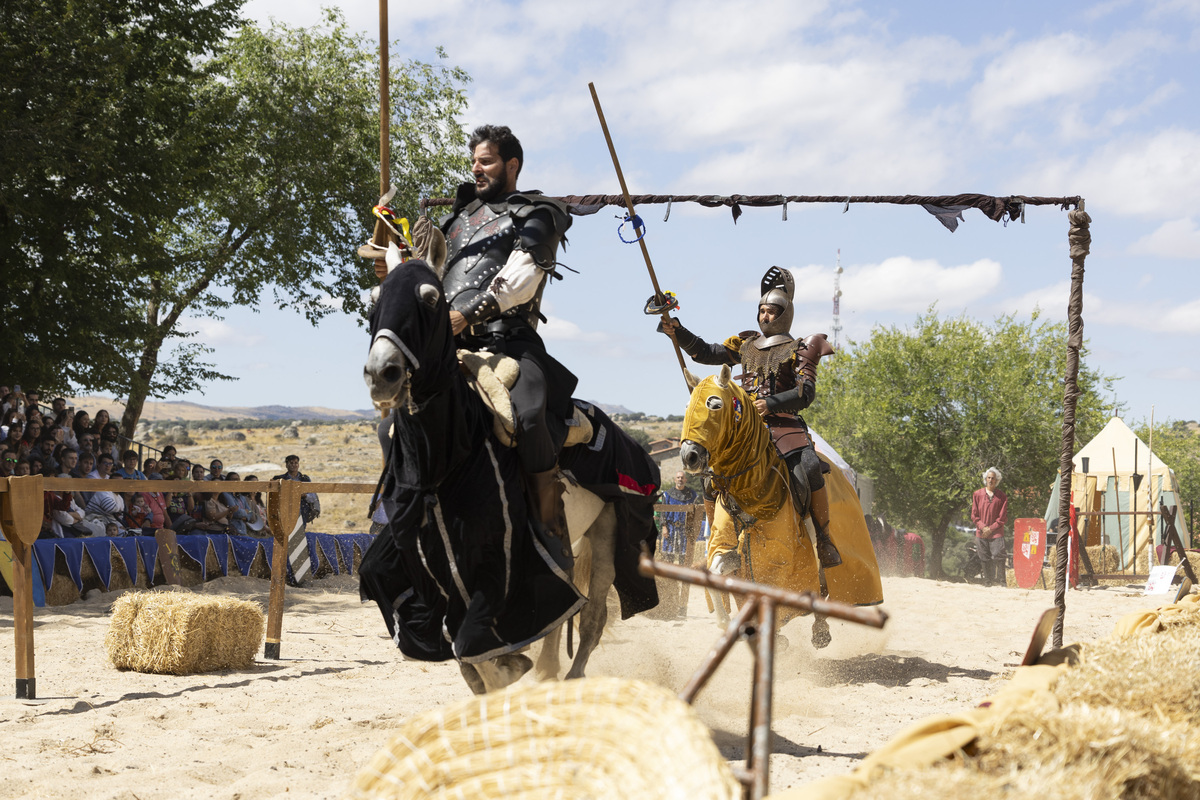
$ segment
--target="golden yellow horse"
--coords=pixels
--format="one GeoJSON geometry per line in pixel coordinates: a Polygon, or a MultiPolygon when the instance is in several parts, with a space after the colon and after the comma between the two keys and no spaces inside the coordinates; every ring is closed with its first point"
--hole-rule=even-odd
{"type": "MultiPolygon", "coordinates": [[[[732,380],[728,365],[717,375],[703,379],[693,388],[682,431],[681,454],[685,468],[709,475],[718,498],[706,555],[709,567],[717,572],[735,552],[739,577],[796,591],[821,592],[821,578],[809,528],[794,508],[788,484],[788,470],[772,442],[767,427],[748,394],[732,380]]],[[[842,565],[825,570],[824,579],[829,599],[857,605],[881,604],[883,598],[879,570],[857,494],[839,468],[833,467],[825,477],[830,501],[830,533],[842,557],[842,565]]],[[[780,608],[780,625],[790,618],[780,608]]]]}

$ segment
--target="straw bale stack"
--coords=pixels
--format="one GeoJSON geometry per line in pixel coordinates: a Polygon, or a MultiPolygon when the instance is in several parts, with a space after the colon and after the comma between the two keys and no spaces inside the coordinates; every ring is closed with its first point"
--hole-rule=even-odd
{"type": "MultiPolygon", "coordinates": [[[[1136,567],[1139,574],[1148,574],[1149,570],[1149,561],[1150,553],[1146,548],[1138,553],[1136,561],[1136,567]]],[[[1200,574],[1200,553],[1194,552],[1187,552],[1188,559],[1192,566],[1194,571],[1200,574]]],[[[1168,559],[1167,563],[1173,566],[1177,566],[1181,564],[1181,560],[1177,552],[1172,551],[1168,559]]],[[[1177,569],[1175,574],[1180,575],[1184,574],[1182,569],[1177,569]]],[[[1158,566],[1157,557],[1153,565],[1158,566]]]]}
{"type": "Polygon", "coordinates": [[[659,798],[730,800],[740,796],[740,786],[712,740],[708,729],[687,705],[665,689],[640,682],[608,678],[596,678],[509,688],[415,717],[359,772],[346,796],[350,800],[484,798],[659,798]]]}
{"type": "Polygon", "coordinates": [[[994,797],[1117,798],[1137,800],[1156,798],[1200,798],[1200,673],[1194,669],[1194,655],[1200,647],[1200,596],[1194,594],[1180,602],[1122,618],[1111,638],[1083,646],[1078,665],[1020,667],[1008,686],[982,706],[960,714],[921,721],[872,754],[855,773],[825,779],[775,796],[780,800],[848,800],[861,797],[920,798],[994,797]]]}
{"type": "Polygon", "coordinates": [[[225,597],[211,597],[185,592],[131,592],[120,597],[113,605],[111,622],[106,638],[106,648],[111,661],[117,669],[154,673],[182,675],[228,669],[244,669],[252,666],[264,634],[264,617],[262,609],[256,603],[225,597]]]}

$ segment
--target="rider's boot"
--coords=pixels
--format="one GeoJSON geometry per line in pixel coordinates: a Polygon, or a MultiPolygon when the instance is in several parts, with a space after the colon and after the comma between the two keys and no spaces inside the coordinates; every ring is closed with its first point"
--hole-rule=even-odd
{"type": "Polygon", "coordinates": [[[827,569],[838,566],[842,563],[842,559],[828,532],[830,518],[827,489],[823,487],[811,493],[811,516],[816,533],[816,550],[820,566],[827,569]]]}
{"type": "Polygon", "coordinates": [[[562,543],[563,556],[570,558],[572,551],[562,496],[564,489],[557,477],[558,471],[557,465],[549,470],[529,474],[530,484],[534,501],[532,511],[544,528],[562,543]]]}

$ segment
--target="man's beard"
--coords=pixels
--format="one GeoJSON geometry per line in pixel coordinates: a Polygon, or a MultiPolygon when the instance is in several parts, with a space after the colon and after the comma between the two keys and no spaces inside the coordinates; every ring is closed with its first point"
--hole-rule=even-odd
{"type": "Polygon", "coordinates": [[[494,179],[485,175],[486,185],[483,189],[476,185],[477,198],[484,203],[490,203],[499,199],[504,193],[504,183],[499,179],[494,179]]]}

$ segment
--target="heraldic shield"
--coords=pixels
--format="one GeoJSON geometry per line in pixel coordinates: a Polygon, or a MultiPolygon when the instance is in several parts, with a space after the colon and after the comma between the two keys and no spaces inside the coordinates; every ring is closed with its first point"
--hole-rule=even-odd
{"type": "Polygon", "coordinates": [[[1014,538],[1013,557],[1015,580],[1019,588],[1032,589],[1041,575],[1045,558],[1046,542],[1046,524],[1044,519],[1036,518],[1018,518],[1014,524],[1014,538]]]}

